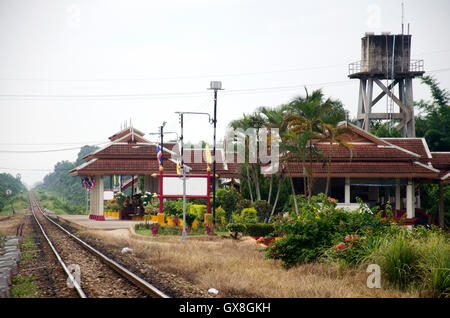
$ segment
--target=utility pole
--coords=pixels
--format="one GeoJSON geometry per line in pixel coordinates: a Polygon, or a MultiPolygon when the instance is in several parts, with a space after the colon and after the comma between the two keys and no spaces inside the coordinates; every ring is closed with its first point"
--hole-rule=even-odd
{"type": "Polygon", "coordinates": [[[209,90],[210,89],[214,90],[214,116],[213,120],[214,130],[214,135],[213,156],[213,227],[215,227],[215,211],[216,203],[215,205],[216,193],[216,135],[217,113],[217,92],[218,90],[222,90],[222,83],[219,81],[211,81],[209,90]]]}

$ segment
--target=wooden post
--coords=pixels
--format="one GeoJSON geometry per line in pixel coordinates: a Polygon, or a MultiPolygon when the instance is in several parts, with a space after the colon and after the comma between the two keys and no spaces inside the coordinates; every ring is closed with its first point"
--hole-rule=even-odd
{"type": "Polygon", "coordinates": [[[408,181],[406,193],[406,210],[407,218],[414,218],[415,216],[414,194],[414,185],[411,177],[410,179],[409,177],[408,181]]]}
{"type": "Polygon", "coordinates": [[[159,188],[160,192],[159,201],[159,213],[162,214],[163,212],[163,168],[161,165],[159,168],[160,175],[159,178],[159,188]]]}
{"type": "Polygon", "coordinates": [[[401,194],[400,179],[396,179],[395,194],[395,208],[396,210],[400,210],[401,208],[401,194]]]}
{"type": "Polygon", "coordinates": [[[442,228],[444,228],[445,224],[444,223],[444,186],[442,182],[440,182],[439,185],[439,210],[438,214],[439,222],[439,226],[442,228]]]}
{"type": "Polygon", "coordinates": [[[350,179],[349,177],[345,177],[345,188],[344,186],[345,192],[345,204],[350,204],[350,199],[351,201],[350,194],[350,179]]]}
{"type": "Polygon", "coordinates": [[[211,213],[210,210],[210,192],[211,178],[210,180],[211,170],[209,166],[208,165],[207,172],[207,212],[208,214],[211,213]]]}

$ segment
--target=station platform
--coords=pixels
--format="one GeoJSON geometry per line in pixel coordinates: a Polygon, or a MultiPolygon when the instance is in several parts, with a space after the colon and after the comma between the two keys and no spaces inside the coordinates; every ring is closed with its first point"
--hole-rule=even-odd
{"type": "Polygon", "coordinates": [[[131,224],[134,228],[134,224],[141,223],[144,221],[119,220],[117,218],[105,216],[105,221],[98,221],[90,219],[88,215],[77,215],[60,214],[51,216],[67,223],[72,226],[80,229],[97,230],[106,230],[127,229],[131,224]]]}

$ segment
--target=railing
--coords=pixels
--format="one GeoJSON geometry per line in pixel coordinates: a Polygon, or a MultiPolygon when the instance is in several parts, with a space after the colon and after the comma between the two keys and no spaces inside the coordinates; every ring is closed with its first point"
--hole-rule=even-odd
{"type": "Polygon", "coordinates": [[[360,60],[349,64],[349,75],[352,74],[364,72],[367,72],[368,70],[368,65],[367,60],[360,60]]]}
{"type": "MultiPolygon", "coordinates": [[[[349,75],[358,73],[369,72],[368,61],[369,60],[360,60],[349,64],[349,69],[348,67],[349,75]]],[[[409,65],[408,72],[424,72],[424,60],[422,59],[416,59],[414,60],[410,60],[409,65]]]]}
{"type": "Polygon", "coordinates": [[[410,60],[409,71],[410,72],[424,72],[424,60],[422,59],[420,60],[410,60]]]}

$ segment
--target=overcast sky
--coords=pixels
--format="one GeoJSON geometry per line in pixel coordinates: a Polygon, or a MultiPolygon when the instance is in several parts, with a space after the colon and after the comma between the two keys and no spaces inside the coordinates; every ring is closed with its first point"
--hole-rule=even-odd
{"type": "MultiPolygon", "coordinates": [[[[78,150],[35,153],[8,153],[4,151],[29,151],[63,149],[104,142],[120,128],[123,122],[131,119],[133,126],[146,133],[155,132],[163,121],[167,121],[166,131],[180,131],[176,111],[213,112],[213,92],[207,89],[211,80],[222,81],[224,90],[218,93],[218,140],[224,135],[225,128],[230,121],[261,106],[277,106],[304,92],[305,84],[309,90],[322,88],[325,95],[340,99],[352,117],[356,116],[359,81],[348,79],[348,64],[360,59],[360,40],[367,31],[401,33],[402,1],[349,1],[180,0],[150,1],[89,0],[85,1],[39,0],[0,0],[0,172],[20,173],[24,181],[30,185],[40,180],[61,160],[75,160],[78,150]]],[[[449,0],[405,0],[404,23],[410,23],[413,59],[424,59],[426,73],[436,77],[446,89],[450,88],[449,0]]],[[[206,117],[185,117],[185,140],[196,142],[203,139],[212,142],[213,130],[206,117]]],[[[431,99],[428,89],[417,78],[414,82],[414,99],[431,99]]],[[[379,102],[382,111],[387,102],[379,102]]]]}

